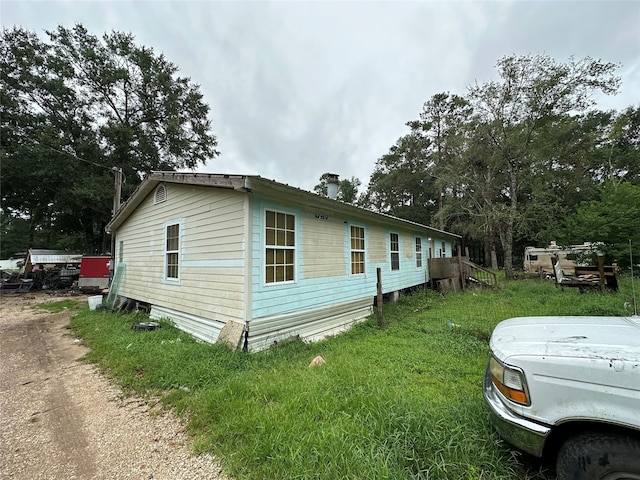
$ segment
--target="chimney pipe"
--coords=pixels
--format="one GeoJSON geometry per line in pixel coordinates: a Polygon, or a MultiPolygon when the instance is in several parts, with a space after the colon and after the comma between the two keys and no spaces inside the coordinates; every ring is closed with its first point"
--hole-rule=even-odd
{"type": "Polygon", "coordinates": [[[326,182],[327,180],[327,194],[329,198],[333,199],[337,198],[339,182],[339,175],[330,173],[328,172],[326,182]]]}

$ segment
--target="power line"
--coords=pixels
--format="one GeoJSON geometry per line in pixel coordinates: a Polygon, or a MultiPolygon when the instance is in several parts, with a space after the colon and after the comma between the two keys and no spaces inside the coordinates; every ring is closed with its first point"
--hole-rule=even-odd
{"type": "Polygon", "coordinates": [[[60,153],[68,155],[78,160],[113,172],[115,180],[114,193],[114,204],[112,213],[114,216],[119,208],[121,200],[120,198],[121,194],[121,185],[127,181],[123,174],[123,169],[119,167],[110,167],[99,164],[79,157],[75,154],[57,149],[48,145],[44,145],[37,141],[38,140],[28,139],[36,144],[60,153]]]}
{"type": "Polygon", "coordinates": [[[56,148],[50,146],[39,144],[41,143],[35,142],[42,146],[44,146],[54,151],[71,156],[76,159],[83,162],[94,165],[95,166],[103,168],[110,170],[114,167],[110,167],[99,164],[79,157],[72,153],[56,149],[56,148]]]}
{"type": "Polygon", "coordinates": [[[49,145],[45,145],[34,139],[27,139],[30,141],[38,145],[43,147],[48,148],[56,152],[68,155],[80,161],[102,168],[109,170],[112,170],[116,167],[110,167],[93,162],[82,158],[70,152],[65,151],[57,149],[49,145]]]}

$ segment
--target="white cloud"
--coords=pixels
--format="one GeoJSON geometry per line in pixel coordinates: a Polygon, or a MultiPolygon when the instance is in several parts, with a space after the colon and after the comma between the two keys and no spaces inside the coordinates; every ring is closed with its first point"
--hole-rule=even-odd
{"type": "Polygon", "coordinates": [[[138,43],[152,47],[180,68],[180,74],[199,84],[211,111],[214,129],[222,154],[200,170],[211,172],[255,174],[311,190],[323,172],[332,171],[344,177],[356,176],[366,183],[377,159],[406,131],[405,122],[417,118],[424,102],[442,90],[464,95],[469,84],[495,78],[495,62],[504,55],[546,53],[560,61],[587,56],[621,63],[622,89],[617,97],[597,97],[601,107],[621,109],[638,102],[640,87],[640,3],[633,1],[553,1],[278,2],[136,1],[67,2],[53,1],[42,2],[2,0],[0,8],[3,27],[18,24],[35,31],[82,23],[95,35],[111,30],[132,31],[138,43]]]}

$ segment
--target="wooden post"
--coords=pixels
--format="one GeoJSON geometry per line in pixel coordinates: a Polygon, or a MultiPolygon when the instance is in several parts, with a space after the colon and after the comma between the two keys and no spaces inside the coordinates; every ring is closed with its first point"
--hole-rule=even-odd
{"type": "MultiPolygon", "coordinates": [[[[114,194],[113,203],[112,220],[120,208],[121,202],[122,172],[122,168],[113,166],[111,170],[114,172],[114,194]]],[[[116,252],[116,237],[115,232],[111,232],[111,252],[110,284],[115,272],[116,252]]]]}
{"type": "Polygon", "coordinates": [[[457,248],[459,272],[461,287],[462,291],[466,290],[465,289],[465,278],[463,264],[462,259],[461,246],[459,245],[458,244],[457,248]]]}
{"type": "Polygon", "coordinates": [[[384,327],[383,310],[383,305],[382,282],[381,269],[379,266],[377,269],[377,320],[379,329],[384,327]]]}
{"type": "Polygon", "coordinates": [[[599,286],[601,291],[605,291],[605,282],[604,261],[604,256],[602,255],[598,255],[598,260],[599,282],[599,286]]]}

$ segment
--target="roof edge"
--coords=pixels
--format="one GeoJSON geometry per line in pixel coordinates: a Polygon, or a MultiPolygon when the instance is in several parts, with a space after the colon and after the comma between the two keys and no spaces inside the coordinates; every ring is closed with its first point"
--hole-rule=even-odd
{"type": "Polygon", "coordinates": [[[459,239],[463,236],[426,225],[386,214],[365,209],[351,204],[321,196],[313,192],[294,187],[258,176],[224,174],[152,171],[145,178],[128,199],[119,209],[106,226],[105,231],[109,233],[118,228],[153,189],[160,183],[170,183],[205,186],[232,189],[249,193],[254,191],[265,194],[274,193],[288,194],[303,200],[318,202],[326,208],[345,212],[354,212],[361,216],[384,218],[393,222],[428,230],[443,236],[459,239]]]}

